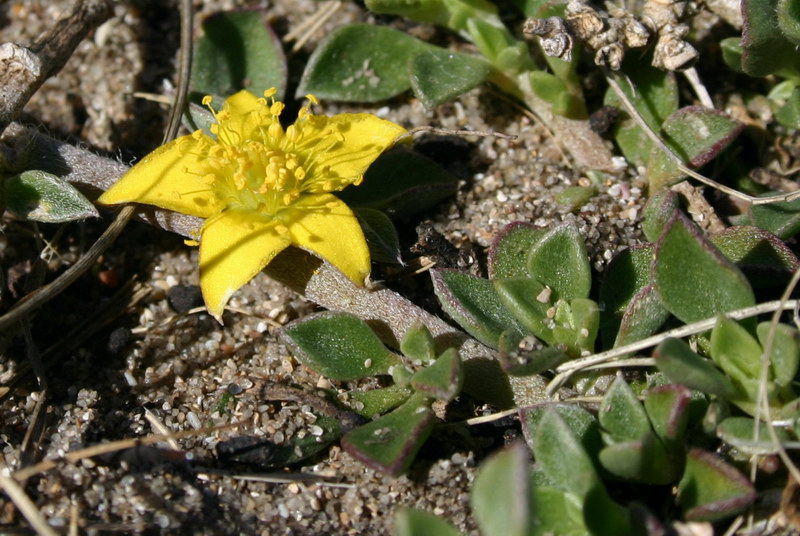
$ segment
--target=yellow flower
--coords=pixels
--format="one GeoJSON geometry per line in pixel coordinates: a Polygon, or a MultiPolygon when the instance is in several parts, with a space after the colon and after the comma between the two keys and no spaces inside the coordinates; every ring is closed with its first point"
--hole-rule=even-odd
{"type": "MultiPolygon", "coordinates": [[[[215,139],[197,131],[166,144],[145,157],[98,199],[103,204],[134,202],[147,204],[206,219],[200,233],[200,280],[203,296],[209,312],[219,320],[230,296],[259,272],[280,252],[291,245],[300,247],[326,260],[358,285],[362,285],[370,270],[369,252],[361,229],[351,210],[331,193],[360,182],[368,166],[406,131],[402,127],[369,114],[341,114],[330,117],[311,114],[310,105],[317,100],[308,95],[309,104],[301,108],[297,121],[284,130],[278,119],[284,105],[273,98],[274,89],[264,93],[265,98],[259,98],[246,91],[240,91],[226,100],[211,129],[215,139]]],[[[206,97],[203,104],[210,105],[211,97],[206,97]]]]}

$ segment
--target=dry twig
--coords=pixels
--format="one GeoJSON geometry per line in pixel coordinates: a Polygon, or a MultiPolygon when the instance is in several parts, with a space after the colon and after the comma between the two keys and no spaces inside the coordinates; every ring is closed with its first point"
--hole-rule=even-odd
{"type": "Polygon", "coordinates": [[[17,117],[33,94],[37,91],[44,81],[58,72],[70,57],[77,46],[91,30],[97,27],[112,15],[112,3],[108,0],[78,0],[69,13],[60,19],[29,48],[12,43],[0,44],[0,133],[17,117]]]}

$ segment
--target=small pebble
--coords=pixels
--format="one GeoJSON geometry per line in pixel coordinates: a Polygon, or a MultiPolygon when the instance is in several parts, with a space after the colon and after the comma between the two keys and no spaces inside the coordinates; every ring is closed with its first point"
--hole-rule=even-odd
{"type": "Polygon", "coordinates": [[[109,335],[107,346],[108,352],[113,355],[119,353],[128,343],[130,341],[131,333],[130,329],[123,327],[118,327],[112,331],[109,335]]]}
{"type": "Polygon", "coordinates": [[[170,305],[177,313],[185,313],[194,308],[202,305],[203,301],[200,287],[196,285],[176,285],[169,288],[167,294],[167,298],[170,305]]]}

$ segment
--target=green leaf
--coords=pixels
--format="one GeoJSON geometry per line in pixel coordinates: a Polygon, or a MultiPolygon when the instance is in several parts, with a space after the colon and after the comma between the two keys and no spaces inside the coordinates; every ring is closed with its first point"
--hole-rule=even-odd
{"type": "Polygon", "coordinates": [[[651,284],[644,288],[634,296],[623,314],[613,347],[620,347],[643,339],[657,332],[669,317],[669,312],[664,305],[661,297],[655,289],[655,285],[651,284]]]}
{"type": "Polygon", "coordinates": [[[644,208],[642,229],[647,239],[652,242],[657,242],[661,235],[664,229],[679,209],[679,200],[677,194],[671,190],[664,189],[657,192],[651,196],[644,208]]]}
{"type": "Polygon", "coordinates": [[[556,341],[551,328],[552,320],[548,316],[548,310],[552,308],[551,294],[542,283],[528,277],[517,277],[519,278],[497,279],[492,282],[495,292],[505,309],[512,314],[517,321],[528,330],[549,345],[553,345],[556,341]]]}
{"type": "Polygon", "coordinates": [[[528,266],[527,268],[528,257],[533,246],[547,231],[525,222],[514,222],[509,224],[496,234],[488,251],[488,273],[490,279],[498,279],[520,277],[529,277],[528,266]]]}
{"type": "Polygon", "coordinates": [[[735,321],[720,315],[711,334],[711,356],[720,368],[736,381],[740,379],[759,379],[761,365],[760,358],[762,351],[761,347],[754,337],[744,328],[735,321]]]}
{"type": "MultiPolygon", "coordinates": [[[[798,334],[797,330],[785,324],[777,324],[772,341],[772,351],[770,357],[770,368],[772,372],[772,376],[776,384],[782,387],[790,385],[797,375],[800,358],[800,348],[798,348],[798,334]]],[[[757,325],[757,335],[762,348],[766,348],[770,333],[770,322],[764,322],[757,325]]]]}
{"type": "Polygon", "coordinates": [[[403,507],[399,509],[395,517],[396,536],[461,536],[460,532],[446,521],[429,512],[420,509],[403,507]]]}
{"type": "Polygon", "coordinates": [[[796,45],[800,45],[800,4],[794,0],[778,0],[776,13],[779,28],[785,37],[796,45]]]}
{"type": "MultiPolygon", "coordinates": [[[[754,225],[772,233],[784,240],[789,239],[800,231],[800,199],[796,199],[792,201],[749,206],[750,217],[754,225]]],[[[780,192],[773,192],[774,195],[780,192]]]]}
{"type": "Polygon", "coordinates": [[[672,381],[703,392],[716,395],[725,398],[732,398],[736,396],[737,392],[731,381],[721,372],[708,361],[693,352],[687,344],[679,339],[667,338],[655,349],[654,354],[657,368],[672,381]]]}
{"type": "Polygon", "coordinates": [[[305,365],[317,372],[331,379],[344,381],[360,379],[366,377],[387,374],[392,366],[400,364],[400,359],[388,350],[364,321],[352,314],[340,312],[320,312],[291,323],[281,330],[281,339],[290,349],[295,357],[305,365]]]}
{"type": "Polygon", "coordinates": [[[742,59],[742,70],[751,76],[764,76],[796,64],[797,60],[793,45],[778,29],[777,0],[742,0],[743,32],[741,44],[743,50],[742,59]]]}
{"type": "Polygon", "coordinates": [[[571,493],[582,499],[596,486],[602,486],[591,460],[573,432],[557,411],[548,408],[543,415],[535,432],[533,442],[533,450],[536,461],[548,479],[557,484],[559,488],[571,493]]]}
{"type": "Polygon", "coordinates": [[[504,371],[513,376],[529,376],[541,373],[554,368],[570,359],[569,355],[561,349],[554,347],[547,347],[539,350],[529,351],[520,350],[515,344],[513,348],[505,347],[505,337],[501,336],[500,343],[498,350],[499,356],[499,360],[504,371]]]}
{"type": "Polygon", "coordinates": [[[584,524],[581,505],[571,494],[566,493],[562,490],[546,486],[536,485],[532,491],[533,510],[535,514],[532,523],[532,534],[538,536],[556,535],[561,536],[585,536],[589,534],[588,530],[584,524]]]}
{"type": "Polygon", "coordinates": [[[406,65],[413,56],[427,49],[428,45],[402,32],[383,26],[367,24],[351,24],[336,29],[319,44],[309,59],[296,93],[298,97],[310,93],[322,99],[336,100],[350,102],[375,102],[387,99],[408,90],[411,86],[406,65]]]}
{"type": "MultiPolygon", "coordinates": [[[[622,89],[645,121],[651,128],[658,132],[666,118],[678,108],[678,87],[673,73],[663,71],[651,66],[649,59],[631,56],[624,61],[622,70],[631,81],[631,84],[623,84],[622,89]]],[[[646,165],[652,149],[652,141],[641,129],[634,120],[625,114],[618,123],[614,133],[616,141],[625,157],[635,166],[646,165]]],[[[620,100],[611,88],[606,93],[604,104],[621,108],[620,100]]]]}
{"type": "Polygon", "coordinates": [[[583,238],[575,227],[567,224],[558,226],[549,231],[532,247],[528,260],[528,269],[532,277],[553,290],[553,303],[557,300],[571,301],[576,298],[588,298],[591,285],[591,270],[583,238]]]}
{"type": "Polygon", "coordinates": [[[433,337],[428,329],[422,321],[417,321],[407,329],[400,342],[400,349],[403,355],[411,359],[427,362],[432,361],[436,358],[435,345],[433,337]]]}
{"type": "Polygon", "coordinates": [[[652,427],[656,434],[669,450],[675,452],[683,449],[684,441],[684,435],[689,419],[689,409],[692,395],[685,386],[678,384],[670,384],[651,388],[647,390],[644,405],[652,427]]]}
{"type": "Polygon", "coordinates": [[[520,409],[519,414],[524,436],[530,448],[534,449],[536,433],[545,414],[550,410],[556,411],[577,439],[584,450],[591,456],[595,456],[603,446],[598,422],[595,416],[579,405],[562,403],[546,403],[541,405],[520,409]]]}
{"type": "Polygon", "coordinates": [[[571,94],[565,82],[553,74],[539,70],[535,70],[530,73],[530,84],[536,96],[551,104],[554,113],[576,119],[581,118],[585,118],[585,106],[581,97],[571,94]]]}
{"type": "Polygon", "coordinates": [[[610,498],[604,486],[598,485],[591,489],[585,498],[583,510],[584,523],[592,536],[616,536],[633,533],[628,512],[610,498]]]}
{"type": "Polygon", "coordinates": [[[361,207],[354,207],[353,210],[360,223],[369,247],[371,259],[375,261],[390,264],[402,264],[398,235],[393,223],[385,213],[379,210],[361,207]]]}
{"type": "Polygon", "coordinates": [[[351,401],[350,405],[353,410],[363,417],[370,418],[387,412],[399,406],[407,400],[412,394],[412,390],[405,386],[395,384],[388,387],[377,389],[371,389],[367,391],[350,391],[348,395],[351,401]]]}
{"type": "MultiPolygon", "coordinates": [[[[750,455],[760,455],[773,454],[777,452],[776,446],[771,439],[767,423],[759,421],[758,430],[758,438],[756,438],[756,421],[748,417],[729,417],[721,422],[718,426],[716,432],[719,438],[741,451],[750,455]]],[[[785,429],[776,427],[775,432],[781,442],[790,440],[789,434],[785,429]]]]}
{"type": "Polygon", "coordinates": [[[495,348],[501,333],[507,329],[523,333],[522,329],[514,318],[502,304],[490,281],[454,270],[431,270],[431,276],[435,293],[443,309],[471,335],[488,346],[495,348]]]}
{"type": "Polygon", "coordinates": [[[366,7],[373,13],[399,15],[413,20],[441,25],[445,26],[450,16],[449,5],[437,0],[365,0],[366,7]]]}
{"type": "Polygon", "coordinates": [[[598,414],[600,425],[608,434],[610,441],[619,442],[641,439],[651,431],[649,419],[642,405],[628,384],[621,377],[617,377],[603,398],[598,414]]]}
{"type": "Polygon", "coordinates": [[[60,223],[98,216],[98,212],[92,203],[85,198],[75,187],[53,174],[39,170],[29,170],[2,180],[2,192],[0,199],[7,209],[19,218],[46,223],[60,223]]]}
{"type": "Polygon", "coordinates": [[[434,398],[445,401],[450,401],[460,392],[463,381],[463,372],[458,351],[454,348],[450,348],[438,357],[434,363],[416,373],[411,380],[411,386],[416,390],[434,398]]]}
{"type": "Polygon", "coordinates": [[[354,207],[364,207],[381,210],[395,220],[405,219],[419,212],[424,212],[444,199],[453,195],[457,189],[457,179],[427,157],[403,147],[397,147],[382,155],[370,166],[365,175],[363,183],[357,187],[350,187],[336,194],[347,204],[354,207]]]}
{"type": "Polygon", "coordinates": [[[433,427],[434,418],[424,395],[417,394],[392,412],[351,431],[342,438],[341,444],[343,449],[356,459],[370,467],[396,477],[406,470],[430,434],[433,427]]]}
{"type": "Polygon", "coordinates": [[[665,485],[674,481],[679,475],[680,465],[673,463],[665,450],[663,445],[653,432],[649,431],[637,440],[617,443],[608,446],[600,452],[599,458],[604,468],[614,475],[623,479],[638,481],[654,485],[665,485]]]}
{"type": "Polygon", "coordinates": [[[600,291],[600,303],[604,313],[600,318],[600,332],[606,347],[618,346],[650,335],[663,323],[666,311],[651,284],[651,267],[654,257],[654,246],[649,244],[629,248],[616,255],[605,269],[600,291]],[[624,331],[619,328],[625,320],[624,331]]]}
{"type": "Polygon", "coordinates": [[[530,534],[533,515],[530,485],[530,471],[528,463],[528,454],[522,443],[518,443],[496,454],[487,460],[481,467],[472,487],[470,501],[475,518],[483,536],[526,536],[530,534]]]}
{"type": "Polygon", "coordinates": [[[717,314],[754,305],[755,301],[752,289],[741,271],[704,238],[697,227],[680,213],[676,213],[666,228],[657,246],[654,273],[657,291],[667,309],[686,324],[712,317],[717,314]]]}
{"type": "Polygon", "coordinates": [[[214,135],[211,131],[211,125],[215,124],[216,120],[214,116],[208,108],[200,105],[193,102],[189,102],[181,118],[183,126],[188,130],[193,132],[197,130],[201,130],[207,136],[213,137],[214,135]]]}
{"type": "Polygon", "coordinates": [[[720,47],[724,63],[735,72],[739,73],[743,73],[742,64],[742,57],[743,51],[741,45],[741,38],[737,37],[733,37],[720,40],[720,47]]]}
{"type": "Polygon", "coordinates": [[[732,226],[710,236],[710,240],[726,257],[740,268],[754,287],[761,288],[779,286],[784,287],[793,272],[800,268],[800,262],[790,248],[781,240],[771,233],[760,228],[749,226],[732,226]]]}
{"type": "MultiPolygon", "coordinates": [[[[687,166],[693,168],[700,168],[721,153],[743,129],[744,125],[732,119],[722,112],[697,106],[689,106],[676,111],[665,120],[661,129],[664,141],[687,166]]],[[[668,186],[682,178],[684,175],[669,156],[659,148],[654,147],[647,165],[648,169],[648,179],[651,191],[657,191],[668,186]]]]}
{"type": "Polygon", "coordinates": [[[791,95],[786,101],[775,113],[776,120],[782,125],[791,129],[800,129],[800,88],[795,88],[791,95]]]}
{"type": "Polygon", "coordinates": [[[744,510],[756,497],[756,492],[752,485],[741,473],[712,453],[694,448],[688,452],[685,472],[679,485],[678,500],[684,512],[685,519],[692,521],[715,521],[732,516],[744,510]]]}
{"type": "Polygon", "coordinates": [[[600,309],[595,301],[588,299],[578,298],[570,301],[570,316],[569,323],[574,335],[574,348],[578,354],[585,351],[591,352],[594,351],[595,342],[599,327],[600,315],[600,309]]]}
{"type": "Polygon", "coordinates": [[[283,100],[287,79],[286,59],[280,41],[269,26],[265,24],[263,12],[242,10],[216,13],[206,18],[202,23],[203,35],[195,43],[190,90],[196,95],[228,96],[243,88],[258,96],[271,87],[278,88],[277,99],[283,100]]]}
{"type": "Polygon", "coordinates": [[[484,81],[491,71],[489,63],[481,57],[452,51],[445,49],[432,47],[411,57],[408,64],[409,76],[411,87],[414,93],[427,108],[431,109],[460,95],[472,89],[484,81]]]}

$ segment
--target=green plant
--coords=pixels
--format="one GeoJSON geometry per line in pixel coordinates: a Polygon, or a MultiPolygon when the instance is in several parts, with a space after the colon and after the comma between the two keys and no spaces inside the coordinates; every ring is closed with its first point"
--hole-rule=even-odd
{"type": "Polygon", "coordinates": [[[393,475],[404,472],[433,429],[435,420],[430,407],[434,400],[450,401],[460,393],[463,377],[461,362],[458,351],[452,348],[438,349],[429,331],[421,323],[410,328],[400,344],[404,358],[388,350],[367,324],[356,316],[344,313],[325,312],[307,317],[284,328],[281,336],[298,360],[313,370],[333,380],[344,381],[357,381],[372,377],[392,378],[389,385],[365,391],[354,389],[348,391],[346,397],[349,409],[366,418],[375,419],[350,430],[339,429],[343,448],[353,456],[367,465],[393,475]]]}
{"type": "MultiPolygon", "coordinates": [[[[605,395],[596,417],[576,404],[548,404],[520,410],[520,417],[535,463],[531,467],[525,448],[517,444],[494,455],[482,465],[473,485],[470,502],[482,535],[609,535],[639,533],[652,533],[663,526],[644,504],[633,499],[656,487],[677,486],[676,502],[687,520],[720,520],[741,512],[757,497],[753,486],[737,469],[714,454],[692,445],[704,441],[705,437],[695,436],[693,440],[687,431],[696,428],[707,404],[703,396],[678,385],[664,385],[647,388],[643,405],[626,382],[618,378],[605,395]],[[615,479],[623,479],[634,483],[626,507],[611,498],[606,489],[615,479]]],[[[403,508],[397,511],[397,535],[416,536],[435,533],[458,534],[456,530],[437,517],[417,509],[403,508]]]]}

